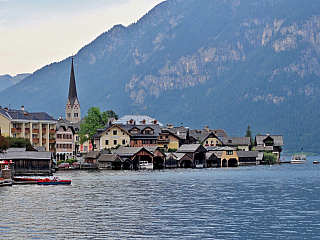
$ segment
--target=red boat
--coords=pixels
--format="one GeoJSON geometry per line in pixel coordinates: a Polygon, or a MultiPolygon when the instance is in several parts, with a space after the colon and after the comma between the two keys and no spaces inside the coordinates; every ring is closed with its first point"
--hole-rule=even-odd
{"type": "Polygon", "coordinates": [[[48,178],[46,178],[40,181],[37,181],[37,184],[40,185],[64,185],[71,184],[71,180],[60,180],[60,179],[56,177],[52,179],[52,180],[48,178]]]}
{"type": "Polygon", "coordinates": [[[319,164],[319,161],[313,161],[313,164],[319,164]]]}
{"type": "Polygon", "coordinates": [[[13,177],[12,179],[17,182],[32,181],[32,182],[44,180],[40,178],[33,178],[19,177],[13,177]]]}

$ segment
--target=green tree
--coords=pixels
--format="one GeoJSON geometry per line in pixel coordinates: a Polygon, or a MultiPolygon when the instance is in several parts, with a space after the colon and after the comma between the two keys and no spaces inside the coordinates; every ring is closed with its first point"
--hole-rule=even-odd
{"type": "Polygon", "coordinates": [[[250,137],[251,146],[253,147],[255,143],[254,142],[253,136],[252,135],[252,131],[249,125],[247,128],[245,137],[250,137]]]}
{"type": "Polygon", "coordinates": [[[1,153],[7,149],[9,148],[9,143],[5,137],[1,135],[0,136],[0,153],[1,153]]]}
{"type": "Polygon", "coordinates": [[[264,160],[266,163],[267,164],[274,164],[278,163],[277,158],[277,156],[275,154],[267,152],[264,152],[264,160]]]}
{"type": "Polygon", "coordinates": [[[106,112],[110,118],[116,118],[114,119],[118,120],[118,115],[112,110],[107,110],[106,112]]]}
{"type": "Polygon", "coordinates": [[[97,132],[97,129],[103,129],[108,121],[108,116],[107,112],[103,112],[101,113],[99,108],[97,107],[90,107],[92,108],[88,109],[87,114],[84,118],[84,119],[80,124],[79,139],[80,137],[80,144],[83,144],[84,142],[91,141],[92,145],[94,143],[94,139],[93,138],[94,134],[97,132]]]}
{"type": "Polygon", "coordinates": [[[11,148],[26,148],[27,151],[34,151],[34,149],[31,144],[30,140],[27,138],[20,138],[6,137],[7,142],[8,141],[10,149],[11,148]]]}

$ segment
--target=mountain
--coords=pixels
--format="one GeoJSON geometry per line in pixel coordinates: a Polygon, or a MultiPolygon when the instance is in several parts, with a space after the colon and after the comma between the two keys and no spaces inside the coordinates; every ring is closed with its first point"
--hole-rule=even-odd
{"type": "Polygon", "coordinates": [[[13,77],[13,76],[6,74],[8,75],[0,75],[0,91],[2,91],[7,88],[19,82],[31,74],[19,74],[13,77]]]}
{"type": "MultiPolygon", "coordinates": [[[[283,134],[286,152],[300,151],[302,147],[306,153],[320,153],[319,143],[320,129],[319,91],[320,59],[320,1],[283,0],[168,0],[158,5],[136,23],[127,27],[117,25],[80,50],[74,57],[76,79],[79,99],[84,114],[89,107],[96,106],[103,110],[113,109],[118,115],[139,113],[149,115],[164,123],[182,124],[194,128],[199,128],[208,125],[212,128],[224,128],[229,135],[244,136],[248,124],[255,134],[283,134]]],[[[71,59],[68,58],[58,63],[53,63],[39,70],[0,94],[0,102],[2,106],[10,104],[18,109],[22,104],[30,111],[45,111],[55,116],[63,115],[68,93],[71,59]]]]}

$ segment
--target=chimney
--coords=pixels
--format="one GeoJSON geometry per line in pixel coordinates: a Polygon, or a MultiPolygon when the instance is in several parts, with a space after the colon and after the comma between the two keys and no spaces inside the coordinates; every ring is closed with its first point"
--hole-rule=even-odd
{"type": "Polygon", "coordinates": [[[233,137],[235,137],[235,134],[233,134],[233,137]]]}
{"type": "Polygon", "coordinates": [[[22,105],[21,108],[22,111],[24,111],[24,105],[22,105]]]}
{"type": "Polygon", "coordinates": [[[205,125],[204,127],[207,132],[211,131],[209,130],[209,126],[205,125]]]}

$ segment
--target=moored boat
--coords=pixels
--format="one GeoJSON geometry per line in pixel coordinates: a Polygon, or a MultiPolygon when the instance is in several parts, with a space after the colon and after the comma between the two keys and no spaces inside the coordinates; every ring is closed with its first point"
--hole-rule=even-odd
{"type": "Polygon", "coordinates": [[[25,182],[23,181],[30,182],[28,181],[32,182],[39,181],[43,180],[43,178],[37,178],[21,177],[14,177],[11,179],[17,182],[25,182]]]}
{"type": "Polygon", "coordinates": [[[293,155],[291,159],[291,164],[302,164],[307,162],[306,155],[293,155]]]}
{"type": "Polygon", "coordinates": [[[313,161],[313,164],[319,164],[319,161],[313,161]]]}
{"type": "Polygon", "coordinates": [[[66,185],[71,184],[71,180],[60,180],[60,179],[55,177],[55,178],[52,179],[52,180],[48,178],[42,179],[44,180],[37,181],[37,184],[40,185],[66,185]]]}

